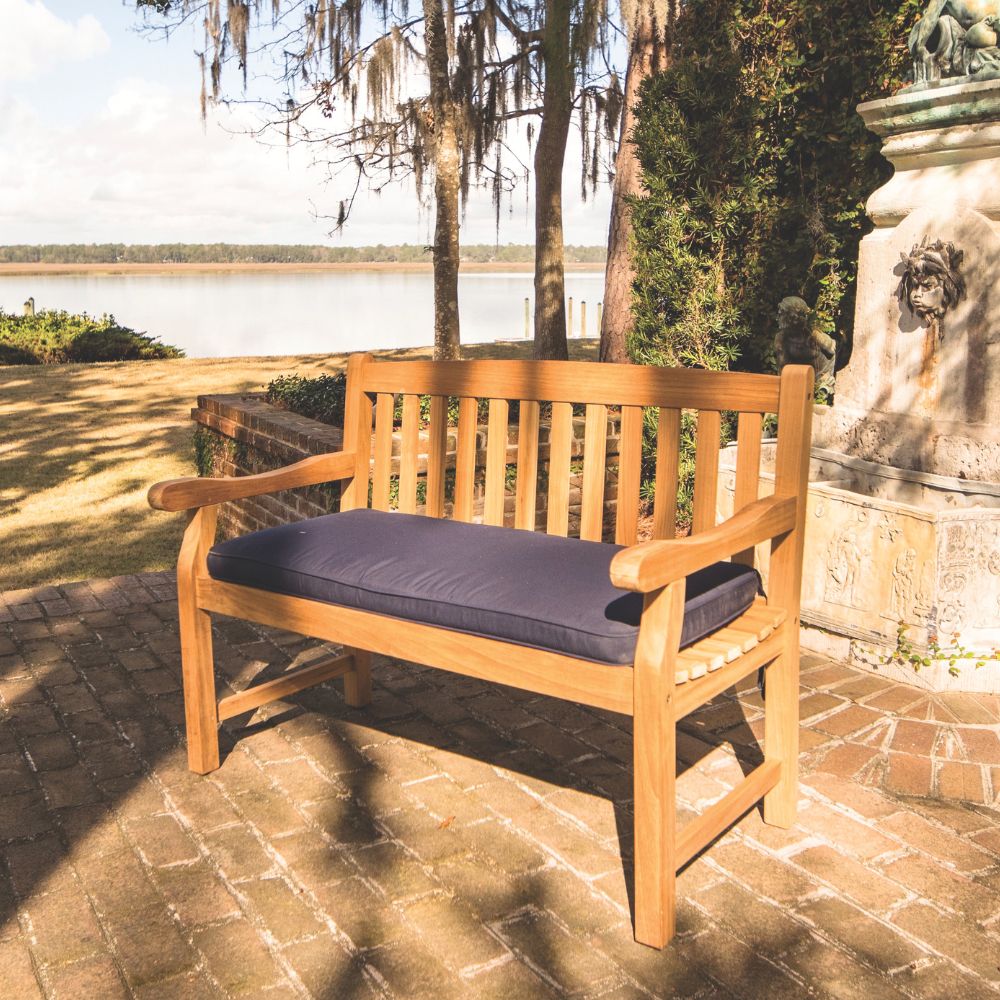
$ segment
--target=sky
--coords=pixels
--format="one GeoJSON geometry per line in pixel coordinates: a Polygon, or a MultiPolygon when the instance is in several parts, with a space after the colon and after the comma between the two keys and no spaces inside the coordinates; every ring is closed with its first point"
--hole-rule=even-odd
{"type": "MultiPolygon", "coordinates": [[[[342,233],[331,236],[332,220],[348,179],[327,184],[325,170],[311,163],[311,153],[302,147],[266,146],[242,133],[252,122],[250,110],[212,109],[204,123],[199,110],[200,77],[195,52],[202,45],[193,25],[183,27],[168,40],[142,33],[133,0],[0,0],[0,244],[27,243],[156,242],[309,243],[360,245],[430,242],[434,218],[408,185],[393,185],[379,195],[362,192],[342,233]]],[[[585,203],[579,197],[578,147],[572,137],[563,181],[565,242],[590,245],[606,243],[611,194],[606,185],[585,203]]],[[[521,188],[501,211],[499,243],[533,243],[531,191],[521,188]]],[[[495,212],[487,193],[473,193],[467,206],[461,237],[465,243],[491,243],[497,239],[495,212]]]]}

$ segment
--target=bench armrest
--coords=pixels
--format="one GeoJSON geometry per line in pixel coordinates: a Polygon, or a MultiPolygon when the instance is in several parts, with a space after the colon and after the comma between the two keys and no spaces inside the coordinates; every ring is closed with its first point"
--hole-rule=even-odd
{"type": "Polygon", "coordinates": [[[341,452],[312,456],[294,464],[275,470],[259,474],[232,478],[212,478],[190,477],[158,483],[149,489],[148,502],[152,508],[168,511],[187,510],[279,491],[307,486],[352,477],[356,467],[355,452],[341,452]]]}
{"type": "Polygon", "coordinates": [[[631,546],[616,554],[611,564],[611,579],[616,587],[643,593],[659,589],[696,571],[759,543],[791,531],[795,525],[797,498],[772,496],[755,501],[721,524],[685,539],[648,541],[631,546]]]}

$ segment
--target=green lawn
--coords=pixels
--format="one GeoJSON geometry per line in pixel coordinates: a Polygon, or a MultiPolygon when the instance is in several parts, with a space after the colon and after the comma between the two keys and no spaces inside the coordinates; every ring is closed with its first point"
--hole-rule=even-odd
{"type": "MultiPolygon", "coordinates": [[[[275,375],[292,372],[313,375],[343,367],[346,355],[175,360],[82,365],[0,367],[0,590],[166,569],[175,563],[184,516],[153,511],[146,504],[147,487],[160,480],[194,474],[191,410],[199,394],[260,390],[275,375]]],[[[469,357],[526,357],[530,344],[472,346],[465,350],[469,357]]],[[[570,342],[574,357],[595,357],[596,342],[570,342]]],[[[375,352],[384,356],[429,357],[429,350],[375,352]]]]}

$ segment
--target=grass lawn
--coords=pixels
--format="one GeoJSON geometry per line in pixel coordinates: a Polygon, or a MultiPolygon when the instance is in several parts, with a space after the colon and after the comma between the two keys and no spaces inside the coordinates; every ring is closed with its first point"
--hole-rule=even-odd
{"type": "MultiPolygon", "coordinates": [[[[175,563],[185,515],[152,511],[146,503],[146,491],[156,481],[194,474],[193,429],[189,414],[198,394],[257,391],[278,374],[316,375],[343,367],[347,355],[174,360],[83,365],[0,367],[0,591],[170,568],[175,563]]],[[[468,357],[528,357],[530,343],[467,346],[468,357]]],[[[596,341],[570,341],[572,357],[595,358],[596,341]]],[[[375,352],[384,357],[430,357],[427,350],[375,352]]]]}

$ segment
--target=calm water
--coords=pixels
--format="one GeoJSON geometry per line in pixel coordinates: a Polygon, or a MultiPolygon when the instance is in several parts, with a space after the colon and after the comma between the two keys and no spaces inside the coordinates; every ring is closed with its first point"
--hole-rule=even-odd
{"type": "MultiPolygon", "coordinates": [[[[112,313],[120,323],[155,336],[184,350],[191,357],[318,353],[431,345],[433,341],[432,276],[428,273],[372,272],[122,275],[0,275],[0,305],[9,312],[20,312],[27,297],[34,297],[37,309],[64,309],[74,313],[112,313]]],[[[479,343],[524,336],[524,297],[533,297],[531,273],[469,273],[460,278],[461,335],[463,343],[479,343]]],[[[566,293],[574,299],[573,336],[580,335],[580,300],[587,301],[587,336],[598,336],[596,306],[603,296],[603,270],[567,274],[566,293]]]]}

